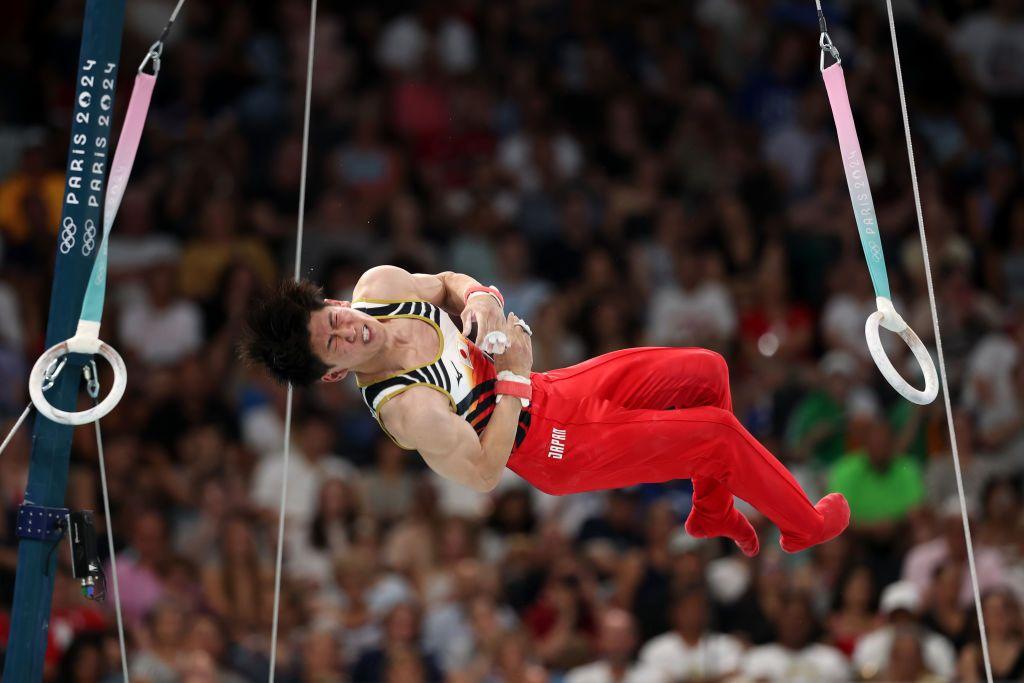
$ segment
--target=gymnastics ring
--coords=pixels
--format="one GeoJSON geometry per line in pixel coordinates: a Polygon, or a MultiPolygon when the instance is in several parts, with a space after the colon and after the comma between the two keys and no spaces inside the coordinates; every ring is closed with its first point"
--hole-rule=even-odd
{"type": "Polygon", "coordinates": [[[77,336],[57,344],[45,352],[36,362],[31,371],[29,382],[29,389],[31,400],[40,414],[57,423],[68,425],[82,425],[102,418],[114,409],[122,398],[126,388],[127,372],[123,359],[113,347],[99,340],[77,336]],[[47,369],[60,358],[72,352],[98,354],[107,360],[114,372],[114,382],[108,395],[95,406],[84,411],[74,412],[60,410],[52,406],[45,397],[43,385],[46,378],[47,369]]]}
{"type": "Polygon", "coordinates": [[[883,297],[877,297],[878,309],[867,318],[865,325],[865,335],[869,351],[878,369],[893,388],[907,400],[919,405],[928,405],[936,398],[938,391],[938,376],[929,351],[917,335],[895,310],[890,300],[883,297]],[[925,388],[921,390],[916,389],[905,380],[891,363],[882,345],[879,334],[880,325],[898,334],[909,347],[918,363],[925,378],[925,388]]]}

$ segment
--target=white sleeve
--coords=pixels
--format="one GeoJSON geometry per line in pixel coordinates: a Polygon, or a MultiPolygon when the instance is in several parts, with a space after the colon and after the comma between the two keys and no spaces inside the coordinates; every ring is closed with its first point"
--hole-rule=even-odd
{"type": "Polygon", "coordinates": [[[735,637],[723,634],[718,636],[717,653],[715,665],[716,667],[715,675],[722,675],[739,670],[742,662],[743,654],[743,647],[740,641],[735,637]]]}
{"type": "Polygon", "coordinates": [[[956,654],[950,642],[945,638],[935,633],[931,633],[926,638],[924,648],[924,657],[926,665],[941,677],[948,680],[954,675],[956,667],[956,654]]]}
{"type": "Polygon", "coordinates": [[[728,339],[733,336],[738,325],[737,315],[731,298],[727,290],[724,286],[716,286],[714,300],[715,301],[714,308],[717,321],[717,331],[720,337],[728,339]]]}
{"type": "Polygon", "coordinates": [[[251,493],[253,501],[258,507],[273,508],[279,505],[281,473],[280,465],[271,458],[264,458],[258,466],[254,474],[251,493]]]}
{"type": "Polygon", "coordinates": [[[645,333],[648,343],[656,345],[671,345],[675,336],[675,324],[676,320],[675,309],[675,298],[670,290],[663,290],[655,293],[648,314],[648,318],[645,333]]]}
{"type": "Polygon", "coordinates": [[[202,315],[198,306],[190,302],[182,308],[182,317],[183,323],[180,331],[183,350],[189,353],[195,352],[201,348],[204,340],[203,321],[202,315]]]}
{"type": "Polygon", "coordinates": [[[823,681],[830,681],[834,683],[843,683],[849,679],[851,675],[850,668],[845,657],[838,650],[829,646],[821,645],[816,648],[815,658],[819,666],[823,681]]]}

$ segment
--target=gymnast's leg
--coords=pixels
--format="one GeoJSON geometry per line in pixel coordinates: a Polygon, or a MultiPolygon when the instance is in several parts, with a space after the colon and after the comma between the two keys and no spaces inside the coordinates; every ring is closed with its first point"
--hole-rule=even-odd
{"type": "MultiPolygon", "coordinates": [[[[555,392],[569,398],[597,397],[628,409],[657,410],[711,407],[732,416],[727,364],[719,354],[704,349],[686,348],[644,348],[626,350],[604,355],[573,367],[548,373],[555,392]]],[[[696,537],[726,536],[734,540],[744,553],[752,555],[758,551],[757,536],[746,518],[733,506],[733,491],[722,483],[722,472],[702,473],[703,468],[692,468],[687,476],[693,481],[693,506],[686,523],[687,532],[696,537]]],[[[796,506],[802,506],[813,516],[815,509],[787,470],[733,418],[731,422],[756,447],[755,451],[764,462],[773,464],[771,475],[781,477],[796,506]]],[[[791,540],[802,535],[795,529],[789,535],[791,540]]],[[[736,494],[757,506],[752,499],[736,494]]]]}

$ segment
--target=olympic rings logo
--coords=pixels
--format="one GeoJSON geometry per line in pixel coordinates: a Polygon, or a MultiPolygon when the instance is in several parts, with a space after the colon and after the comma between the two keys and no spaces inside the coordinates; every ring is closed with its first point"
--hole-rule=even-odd
{"type": "Polygon", "coordinates": [[[95,247],[95,240],[97,231],[95,223],[91,218],[85,221],[85,229],[83,234],[82,253],[83,256],[89,256],[95,247]]]}
{"type": "Polygon", "coordinates": [[[75,236],[77,228],[72,217],[65,217],[62,224],[62,230],[60,234],[60,242],[59,249],[62,254],[69,254],[75,244],[75,236]]]}

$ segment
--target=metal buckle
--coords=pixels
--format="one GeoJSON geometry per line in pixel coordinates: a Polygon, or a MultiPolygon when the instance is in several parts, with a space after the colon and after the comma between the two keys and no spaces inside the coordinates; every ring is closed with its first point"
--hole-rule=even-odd
{"type": "Polygon", "coordinates": [[[47,366],[43,376],[42,389],[44,392],[50,390],[54,385],[57,378],[63,369],[67,362],[67,355],[53,359],[47,366]]]}
{"type": "Polygon", "coordinates": [[[98,372],[95,360],[93,359],[83,367],[83,375],[85,375],[87,392],[92,399],[98,398],[100,386],[98,376],[98,372]]]}
{"type": "Polygon", "coordinates": [[[153,76],[158,75],[160,68],[160,62],[164,45],[162,41],[158,40],[150,46],[149,50],[138,68],[138,73],[143,73],[145,67],[151,59],[153,63],[153,76]]]}
{"type": "Polygon", "coordinates": [[[826,51],[833,59],[835,64],[841,64],[841,59],[838,51],[827,32],[822,32],[819,41],[819,45],[821,49],[820,60],[820,69],[823,73],[825,69],[825,57],[826,51]]]}

